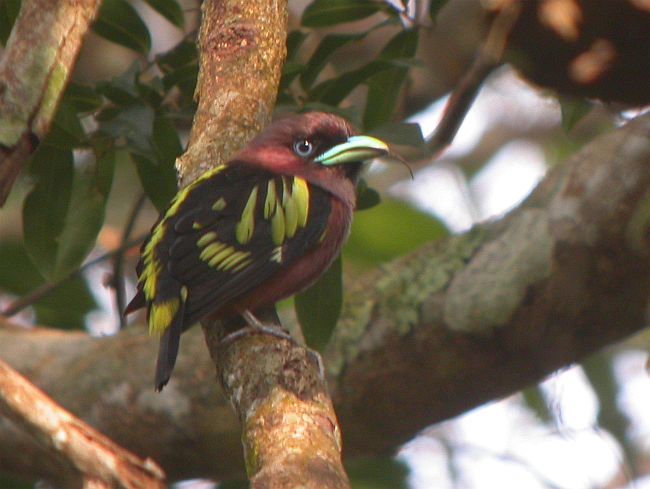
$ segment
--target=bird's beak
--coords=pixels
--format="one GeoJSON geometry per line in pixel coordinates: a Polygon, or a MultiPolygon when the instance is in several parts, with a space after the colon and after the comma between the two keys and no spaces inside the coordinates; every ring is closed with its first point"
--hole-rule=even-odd
{"type": "Polygon", "coordinates": [[[362,162],[374,158],[389,154],[390,150],[387,144],[376,138],[368,136],[352,136],[346,142],[336,145],[324,153],[317,157],[314,161],[326,166],[343,164],[355,162],[362,162]]]}

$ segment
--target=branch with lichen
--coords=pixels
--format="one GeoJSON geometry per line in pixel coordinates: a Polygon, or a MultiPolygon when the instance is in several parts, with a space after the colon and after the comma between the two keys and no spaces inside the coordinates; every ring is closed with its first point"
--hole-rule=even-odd
{"type": "Polygon", "coordinates": [[[23,0],[18,16],[0,60],[0,206],[4,203],[16,178],[42,138],[47,134],[56,112],[57,107],[72,73],[83,39],[99,9],[101,0],[93,0],[81,2],[73,0],[23,0]]]}
{"type": "MultiPolygon", "coordinates": [[[[524,204],[502,219],[425,247],[347,284],[343,317],[324,356],[332,398],[341,424],[346,456],[389,454],[427,426],[516,391],[545,376],[645,327],[650,283],[650,115],[645,115],[589,144],[563,164],[554,168],[524,204]]],[[[84,333],[15,328],[0,322],[0,355],[63,405],[133,452],[150,456],[164,466],[171,480],[209,475],[220,479],[242,474],[240,426],[229,402],[214,385],[214,364],[207,355],[202,334],[197,328],[184,334],[176,370],[162,396],[151,391],[151,378],[157,344],[142,329],[132,328],[110,338],[92,338],[84,333]]],[[[6,422],[0,420],[0,470],[45,476],[48,471],[32,442],[6,422]]],[[[253,348],[247,361],[263,363],[253,348]]],[[[256,348],[273,350],[273,346],[260,341],[256,348]]],[[[327,428],[329,419],[313,418],[327,428]]],[[[305,392],[320,392],[312,386],[304,385],[305,392]]]]}

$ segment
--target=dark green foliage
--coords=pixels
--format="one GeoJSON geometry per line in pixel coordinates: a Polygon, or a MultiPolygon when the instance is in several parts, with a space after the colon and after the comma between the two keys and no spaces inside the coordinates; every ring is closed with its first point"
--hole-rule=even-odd
{"type": "Polygon", "coordinates": [[[0,44],[5,45],[19,11],[21,2],[18,0],[4,0],[0,2],[0,44]]]}
{"type": "Polygon", "coordinates": [[[304,11],[301,22],[304,27],[323,27],[335,25],[345,22],[363,19],[381,11],[390,11],[392,10],[387,3],[381,1],[367,0],[315,0],[304,11]]]}
{"type": "Polygon", "coordinates": [[[308,346],[320,351],[327,345],[341,313],[343,292],[342,287],[342,267],[341,258],[338,257],[327,272],[323,274],[318,281],[307,290],[295,296],[295,308],[297,316],[300,322],[305,340],[308,346]]]}
{"type": "Polygon", "coordinates": [[[346,464],[346,471],[350,477],[351,486],[355,489],[406,489],[409,487],[407,483],[408,469],[405,464],[393,458],[373,458],[369,459],[354,460],[346,464]]]}
{"type": "Polygon", "coordinates": [[[387,122],[369,132],[372,135],[392,144],[407,146],[418,149],[424,154],[428,154],[429,150],[419,125],[415,123],[397,122],[387,122]]]}
{"type": "Polygon", "coordinates": [[[151,137],[151,151],[148,155],[132,151],[131,156],[136,163],[142,186],[149,198],[160,212],[164,211],[177,190],[176,175],[174,164],[176,157],[182,152],[182,148],[178,136],[170,119],[159,115],[153,122],[151,137]]]}
{"type": "Polygon", "coordinates": [[[569,96],[563,96],[559,98],[562,118],[562,126],[564,130],[568,132],[590,112],[593,107],[593,104],[587,100],[574,98],[569,96]]]}
{"type": "Polygon", "coordinates": [[[184,23],[184,16],[181,7],[176,0],[145,0],[146,3],[173,24],[178,27],[183,27],[184,23]]]}
{"type": "Polygon", "coordinates": [[[357,186],[357,211],[367,210],[379,204],[381,200],[380,194],[375,190],[369,187],[365,179],[361,178],[357,186]]]}
{"type": "Polygon", "coordinates": [[[438,14],[442,8],[447,4],[447,0],[429,0],[429,16],[432,22],[436,23],[438,14]]]}
{"type": "MultiPolygon", "coordinates": [[[[93,112],[99,109],[102,104],[102,98],[92,86],[80,84],[73,81],[69,83],[64,96],[63,102],[71,106],[74,111],[81,114],[93,112]]],[[[60,107],[58,111],[62,111],[60,107]]]]}
{"type": "Polygon", "coordinates": [[[523,399],[526,405],[542,422],[547,423],[551,421],[553,417],[543,392],[538,384],[527,388],[522,391],[523,399]]]}
{"type": "Polygon", "coordinates": [[[84,260],[93,247],[104,220],[105,205],[112,182],[113,160],[110,153],[97,160],[74,165],[71,150],[43,144],[34,156],[31,167],[32,173],[36,179],[36,184],[25,200],[23,208],[23,222],[25,246],[34,263],[42,274],[50,280],[58,280],[75,270],[84,260]]]}
{"type": "Polygon", "coordinates": [[[367,266],[375,266],[405,254],[423,244],[428,242],[437,240],[449,234],[446,228],[436,219],[422,212],[416,210],[407,204],[389,199],[384,199],[381,204],[363,212],[357,212],[352,226],[352,233],[348,242],[344,249],[344,256],[357,264],[367,266]]]}
{"type": "Polygon", "coordinates": [[[364,38],[367,33],[353,33],[351,34],[331,34],[327,35],[323,38],[310,58],[307,62],[305,68],[302,73],[300,79],[301,85],[304,90],[309,90],[322,70],[337,50],[353,42],[364,38]]]}
{"type": "MultiPolygon", "coordinates": [[[[78,277],[71,280],[65,281],[48,295],[34,305],[37,323],[50,326],[68,329],[83,329],[83,321],[85,314],[96,308],[97,305],[84,280],[78,277]]],[[[2,241],[0,245],[0,263],[4,264],[0,269],[0,290],[19,296],[24,295],[47,283],[32,263],[22,243],[2,241]]]]}
{"type": "Polygon", "coordinates": [[[125,0],[104,0],[97,18],[93,27],[94,31],[101,36],[111,41],[138,52],[142,54],[147,54],[151,46],[151,38],[147,27],[131,4],[125,0]]]}
{"type": "MultiPolygon", "coordinates": [[[[365,128],[372,129],[390,120],[394,113],[399,98],[401,94],[401,88],[407,77],[410,68],[406,66],[395,66],[374,75],[367,81],[368,89],[366,107],[363,118],[365,128]]],[[[418,40],[417,30],[403,30],[391,39],[379,55],[381,60],[393,60],[410,59],[415,56],[418,40]]]]}
{"type": "Polygon", "coordinates": [[[198,55],[195,42],[188,40],[184,40],[167,53],[157,56],[156,62],[163,74],[162,81],[164,90],[168,91],[175,86],[179,88],[185,97],[192,103],[193,94],[198,75],[198,55]]]}

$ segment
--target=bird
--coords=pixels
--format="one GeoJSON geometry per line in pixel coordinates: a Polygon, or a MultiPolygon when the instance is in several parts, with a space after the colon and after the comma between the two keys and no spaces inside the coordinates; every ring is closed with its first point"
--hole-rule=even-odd
{"type": "Polygon", "coordinates": [[[321,112],[309,112],[281,118],[273,122],[228,162],[208,170],[187,186],[179,190],[142,245],[136,270],[138,278],[136,294],[125,309],[125,315],[146,306],[149,331],[160,336],[154,388],[160,392],[170,379],[179,349],[181,333],[205,318],[226,320],[236,317],[255,318],[277,302],[309,287],[325,272],[337,257],[348,236],[356,203],[356,186],[364,162],[390,154],[389,146],[382,140],[366,135],[359,135],[345,119],[333,114],[321,112]]]}

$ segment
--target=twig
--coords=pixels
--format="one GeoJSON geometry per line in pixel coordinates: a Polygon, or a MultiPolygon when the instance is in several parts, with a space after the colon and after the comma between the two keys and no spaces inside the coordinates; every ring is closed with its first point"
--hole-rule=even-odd
{"type": "Polygon", "coordinates": [[[122,313],[125,307],[125,292],[123,276],[123,260],[125,251],[131,247],[129,246],[125,247],[133,230],[135,223],[144,203],[147,197],[142,193],[135,203],[127,220],[122,236],[121,241],[113,260],[113,272],[111,280],[111,284],[115,291],[115,299],[116,307],[118,312],[119,324],[120,329],[124,328],[126,324],[126,319],[122,313]]]}
{"type": "Polygon", "coordinates": [[[458,86],[454,91],[448,101],[442,118],[428,143],[430,149],[435,156],[448,146],[453,140],[457,132],[473,102],[482,84],[490,73],[501,64],[502,59],[508,37],[520,13],[521,7],[518,2],[513,2],[498,13],[493,22],[483,46],[479,49],[473,62],[466,74],[462,78],[458,86]]]}
{"type": "Polygon", "coordinates": [[[122,245],[118,248],[106,253],[86,263],[59,280],[41,285],[31,292],[8,305],[0,314],[0,316],[10,317],[18,313],[27,307],[41,300],[62,284],[74,278],[87,269],[103,261],[111,258],[140,243],[144,240],[145,236],[143,236],[122,245]]]}
{"type": "Polygon", "coordinates": [[[165,473],[150,459],[143,460],[115,444],[109,439],[59,406],[51,399],[0,359],[0,412],[29,434],[65,467],[62,476],[67,487],[74,481],[82,481],[85,487],[134,489],[139,488],[164,488],[165,473]]]}

